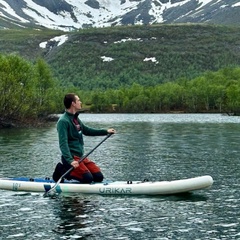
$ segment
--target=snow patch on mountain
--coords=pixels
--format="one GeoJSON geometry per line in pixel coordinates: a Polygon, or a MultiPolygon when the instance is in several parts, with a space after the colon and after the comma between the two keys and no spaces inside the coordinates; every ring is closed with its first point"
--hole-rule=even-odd
{"type": "Polygon", "coordinates": [[[175,8],[179,6],[181,6],[190,1],[188,0],[184,0],[179,2],[173,3],[170,1],[165,3],[161,3],[156,5],[156,2],[154,1],[152,1],[151,6],[152,6],[150,10],[149,9],[149,14],[153,16],[154,16],[154,18],[151,22],[151,24],[154,23],[159,23],[164,22],[163,14],[165,10],[169,9],[170,8],[175,8]]]}
{"type": "Polygon", "coordinates": [[[111,57],[101,56],[101,58],[103,61],[104,62],[109,62],[115,60],[111,57]]]}
{"type": "Polygon", "coordinates": [[[11,8],[11,7],[6,1],[2,0],[0,0],[0,6],[3,6],[0,9],[0,16],[2,16],[10,19],[14,18],[20,20],[18,21],[25,22],[23,23],[29,22],[29,21],[19,16],[13,8],[11,8]],[[2,8],[2,12],[1,10],[2,8]]]}
{"type": "Polygon", "coordinates": [[[68,39],[68,35],[60,35],[62,36],[58,36],[51,39],[47,41],[40,43],[39,46],[41,48],[46,48],[49,43],[56,43],[56,46],[59,46],[65,43],[68,39]]]}
{"type": "Polygon", "coordinates": [[[150,61],[156,64],[160,63],[155,59],[157,58],[154,57],[148,57],[150,58],[146,58],[142,61],[146,62],[150,61]]]}
{"type": "Polygon", "coordinates": [[[114,44],[120,43],[132,41],[140,41],[141,43],[142,39],[140,38],[135,39],[131,38],[125,38],[127,39],[122,39],[118,41],[113,42],[116,43],[114,44]]]}

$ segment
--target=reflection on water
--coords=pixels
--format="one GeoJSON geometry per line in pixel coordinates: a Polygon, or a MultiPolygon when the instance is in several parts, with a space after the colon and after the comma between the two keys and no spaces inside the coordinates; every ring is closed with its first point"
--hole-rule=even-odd
{"type": "Polygon", "coordinates": [[[166,200],[171,201],[183,201],[196,202],[200,202],[204,201],[203,202],[208,200],[208,197],[205,195],[204,195],[190,192],[188,193],[184,193],[178,194],[167,196],[161,196],[161,198],[166,198],[166,200]]]}
{"type": "MultiPolygon", "coordinates": [[[[114,180],[142,180],[146,178],[150,180],[168,180],[205,175],[212,175],[214,183],[211,189],[199,191],[192,193],[169,196],[148,197],[144,196],[110,196],[63,194],[57,199],[43,198],[42,194],[34,193],[19,193],[0,190],[0,239],[88,239],[240,239],[239,181],[240,177],[239,144],[240,117],[229,117],[213,114],[206,115],[132,114],[82,114],[80,116],[84,122],[93,127],[113,127],[117,129],[118,134],[111,137],[91,154],[91,158],[100,165],[106,178],[114,180]]],[[[56,128],[54,124],[49,127],[38,129],[16,129],[0,130],[0,177],[15,176],[42,177],[51,176],[54,167],[60,158],[56,128]]],[[[87,153],[101,141],[103,137],[85,137],[85,147],[87,153]]]]}
{"type": "Polygon", "coordinates": [[[85,221],[87,217],[88,207],[92,207],[90,205],[90,201],[86,200],[84,200],[74,197],[66,197],[62,198],[58,198],[55,204],[53,211],[59,220],[59,224],[52,230],[60,235],[68,236],[72,236],[74,239],[81,238],[83,234],[79,235],[79,232],[82,232],[82,229],[86,228],[88,224],[87,223],[86,221],[85,221]]]}

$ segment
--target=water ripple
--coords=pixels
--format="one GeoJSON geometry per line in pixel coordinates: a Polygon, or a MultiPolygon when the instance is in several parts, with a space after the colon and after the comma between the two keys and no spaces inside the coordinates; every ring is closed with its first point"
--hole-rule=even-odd
{"type": "MultiPolygon", "coordinates": [[[[20,193],[0,190],[0,230],[1,234],[0,239],[34,240],[47,239],[53,240],[72,239],[156,239],[160,240],[203,239],[217,240],[222,239],[232,240],[240,239],[239,181],[240,177],[239,145],[240,117],[228,117],[220,115],[198,115],[137,114],[133,115],[117,114],[110,115],[100,114],[81,114],[82,120],[91,126],[102,127],[114,126],[119,133],[113,136],[94,152],[90,157],[100,165],[106,178],[121,180],[169,180],[210,174],[214,180],[212,188],[191,193],[172,196],[147,197],[143,196],[107,196],[72,194],[62,194],[59,198],[53,199],[43,198],[42,194],[36,193],[20,193]]],[[[40,129],[8,130],[0,131],[0,177],[17,176],[40,177],[51,176],[54,167],[60,158],[55,124],[51,127],[40,129]]],[[[101,137],[85,137],[86,152],[101,141],[101,137]]]]}

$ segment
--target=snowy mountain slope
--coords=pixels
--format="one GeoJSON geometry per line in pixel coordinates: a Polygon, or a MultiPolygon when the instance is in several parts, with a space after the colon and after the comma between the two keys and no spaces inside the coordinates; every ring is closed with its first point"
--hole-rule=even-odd
{"type": "Polygon", "coordinates": [[[74,29],[90,27],[102,27],[126,24],[144,24],[163,23],[186,22],[206,22],[221,23],[238,24],[240,21],[240,0],[84,0],[16,0],[0,0],[0,27],[4,28],[16,26],[21,27],[36,26],[42,26],[47,28],[64,30],[66,31],[74,29]]]}

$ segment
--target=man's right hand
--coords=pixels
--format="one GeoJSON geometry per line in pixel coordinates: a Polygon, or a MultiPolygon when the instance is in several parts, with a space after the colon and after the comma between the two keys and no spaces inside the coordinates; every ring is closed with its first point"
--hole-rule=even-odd
{"type": "Polygon", "coordinates": [[[77,168],[79,165],[78,161],[74,160],[71,164],[74,168],[77,168]]]}

